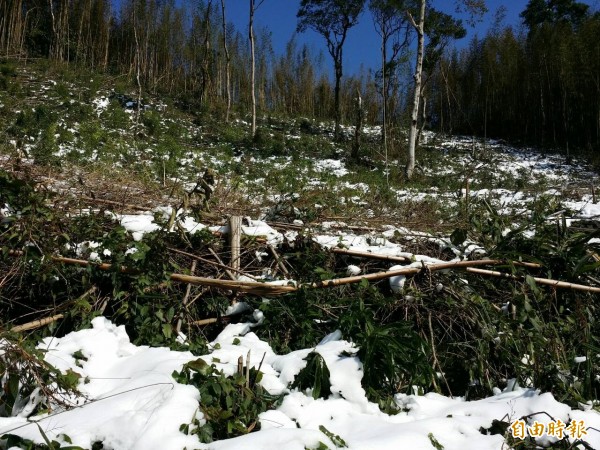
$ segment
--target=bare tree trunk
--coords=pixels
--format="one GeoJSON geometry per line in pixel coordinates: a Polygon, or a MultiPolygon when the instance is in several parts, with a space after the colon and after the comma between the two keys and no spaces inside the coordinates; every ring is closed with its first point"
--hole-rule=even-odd
{"type": "Polygon", "coordinates": [[[136,81],[138,89],[138,95],[136,108],[135,123],[135,132],[137,136],[138,126],[139,128],[140,111],[142,92],[142,88],[140,78],[141,65],[140,58],[140,48],[137,30],[137,16],[134,16],[134,27],[133,25],[136,50],[135,48],[136,72],[136,81]]]}
{"type": "Polygon", "coordinates": [[[382,110],[382,142],[384,150],[385,160],[386,179],[389,185],[388,151],[387,130],[387,106],[388,100],[386,67],[387,57],[387,34],[382,31],[382,45],[381,49],[382,63],[382,103],[383,101],[382,110]]]}
{"type": "Polygon", "coordinates": [[[57,45],[57,36],[56,21],[55,17],[54,10],[53,0],[48,0],[49,9],[51,17],[52,35],[51,43],[50,48],[50,59],[56,59],[57,45]]]}
{"type": "Polygon", "coordinates": [[[249,36],[251,51],[251,88],[252,110],[252,121],[251,130],[252,138],[254,138],[256,133],[256,104],[255,81],[255,52],[254,37],[253,24],[255,8],[255,0],[250,0],[249,30],[249,36]]]}
{"type": "Polygon", "coordinates": [[[335,119],[335,127],[334,138],[337,142],[341,137],[341,126],[340,124],[341,120],[340,99],[341,79],[343,74],[342,69],[341,54],[339,57],[339,64],[336,60],[335,64],[335,76],[334,97],[335,119]]]}
{"type": "Polygon", "coordinates": [[[421,113],[422,120],[421,124],[418,128],[417,138],[416,141],[417,145],[419,145],[421,141],[421,138],[423,130],[426,124],[426,120],[427,114],[426,110],[427,108],[427,97],[424,95],[422,95],[422,104],[421,113]]]}
{"type": "Polygon", "coordinates": [[[360,89],[357,88],[356,107],[356,122],[354,138],[351,157],[355,160],[359,160],[359,154],[361,142],[361,137],[363,124],[364,114],[362,103],[362,99],[360,89]]]}
{"type": "Polygon", "coordinates": [[[422,73],[424,53],[424,42],[425,38],[424,31],[426,0],[421,0],[420,7],[419,24],[415,23],[414,18],[407,12],[409,18],[418,35],[418,44],[417,59],[414,78],[415,83],[414,90],[414,95],[409,135],[408,150],[408,161],[405,170],[406,177],[410,180],[413,176],[415,165],[415,150],[418,131],[417,129],[419,108],[421,93],[422,73]]]}
{"type": "Polygon", "coordinates": [[[210,82],[209,78],[210,38],[210,15],[212,7],[212,0],[209,0],[207,4],[204,24],[205,28],[204,50],[205,50],[203,59],[202,68],[202,75],[201,98],[201,103],[205,103],[210,82]]]}
{"type": "Polygon", "coordinates": [[[230,122],[229,121],[231,106],[231,83],[230,64],[231,60],[227,44],[226,16],[225,11],[225,1],[221,0],[222,17],[223,39],[223,47],[225,55],[226,63],[226,92],[227,96],[226,123],[230,122]]]}

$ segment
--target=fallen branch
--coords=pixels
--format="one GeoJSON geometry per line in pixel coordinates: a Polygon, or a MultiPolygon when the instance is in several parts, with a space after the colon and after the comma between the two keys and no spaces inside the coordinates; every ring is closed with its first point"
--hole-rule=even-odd
{"type": "Polygon", "coordinates": [[[280,257],[273,245],[269,244],[268,243],[268,248],[275,260],[278,266],[284,275],[284,276],[289,277],[289,272],[285,266],[284,262],[280,257]]]}
{"type": "Polygon", "coordinates": [[[413,267],[408,267],[391,271],[381,272],[370,274],[327,280],[322,281],[310,284],[304,287],[315,288],[332,287],[350,284],[358,283],[365,279],[369,281],[377,281],[400,275],[413,275],[422,271],[423,267],[419,268],[413,267]]]}
{"type": "MultiPolygon", "coordinates": [[[[191,258],[204,263],[218,267],[223,269],[227,272],[231,279],[235,279],[235,276],[230,272],[236,270],[231,267],[224,264],[216,252],[210,248],[209,249],[212,255],[216,258],[218,262],[215,262],[201,257],[197,255],[180,250],[174,248],[168,247],[168,250],[191,258]]],[[[244,274],[244,272],[240,270],[236,271],[241,274],[244,274]]]]}
{"type": "Polygon", "coordinates": [[[367,252],[363,252],[341,248],[335,247],[331,249],[331,252],[338,254],[342,254],[350,256],[360,257],[387,261],[400,262],[410,262],[410,258],[400,256],[384,255],[367,252]]]}
{"type": "Polygon", "coordinates": [[[128,204],[124,202],[121,202],[104,199],[88,197],[86,196],[81,196],[80,199],[91,202],[123,207],[130,209],[147,212],[153,208],[151,207],[145,207],[137,205],[128,204]]]}
{"type": "Polygon", "coordinates": [[[64,318],[64,314],[58,314],[53,316],[41,319],[36,320],[20,325],[15,326],[10,329],[10,331],[15,332],[22,332],[40,328],[44,326],[64,318]]]}
{"type": "MultiPolygon", "coordinates": [[[[533,268],[542,268],[541,264],[517,261],[511,261],[492,259],[486,259],[482,260],[453,261],[446,263],[439,263],[427,266],[431,269],[436,266],[436,270],[442,270],[447,268],[476,266],[483,265],[499,266],[506,265],[511,265],[533,268]]],[[[331,252],[338,254],[341,254],[358,257],[396,262],[411,262],[410,258],[402,256],[383,255],[369,252],[364,252],[339,248],[332,248],[331,252]]]]}
{"type": "MultiPolygon", "coordinates": [[[[479,269],[472,266],[489,265],[501,265],[508,264],[504,261],[492,260],[476,260],[474,261],[458,261],[426,265],[424,264],[420,267],[404,267],[396,270],[321,281],[314,283],[296,286],[288,285],[279,285],[257,282],[244,282],[232,280],[222,280],[174,273],[169,276],[171,280],[185,283],[241,292],[261,296],[272,295],[281,295],[296,291],[302,288],[317,288],[332,287],[350,284],[359,283],[364,279],[368,281],[377,281],[400,275],[414,275],[423,271],[435,271],[459,268],[464,268],[468,271],[476,274],[523,280],[524,277],[489,270],[479,269]]],[[[570,289],[591,292],[600,293],[600,287],[595,287],[535,277],[533,278],[537,283],[557,288],[570,289]]],[[[94,266],[102,270],[111,270],[113,265],[105,263],[98,264],[88,261],[54,256],[52,259],[57,262],[78,265],[83,267],[94,266]]],[[[132,269],[121,267],[119,271],[127,273],[139,273],[132,269]]]]}
{"type": "Polygon", "coordinates": [[[190,323],[190,325],[202,326],[211,324],[219,322],[219,319],[217,318],[208,318],[210,319],[206,319],[195,321],[190,323]]]}
{"type": "MultiPolygon", "coordinates": [[[[231,280],[235,280],[238,278],[231,272],[236,270],[235,268],[225,265],[219,255],[210,247],[208,249],[209,251],[213,256],[225,270],[225,271],[231,280]]],[[[237,273],[242,273],[239,268],[237,273]]]]}
{"type": "Polygon", "coordinates": [[[482,260],[475,260],[455,261],[444,263],[439,263],[426,266],[432,271],[442,270],[454,268],[464,268],[475,267],[484,265],[493,266],[504,266],[511,265],[533,268],[541,268],[541,264],[514,261],[508,262],[509,261],[490,259],[486,259],[482,260]]]}
{"type": "MultiPolygon", "coordinates": [[[[532,277],[534,281],[538,284],[550,286],[555,288],[559,288],[583,291],[587,292],[600,293],[600,287],[595,287],[556,280],[544,278],[532,277]]],[[[512,279],[521,281],[525,279],[524,277],[501,272],[481,269],[473,268],[467,268],[467,271],[478,274],[512,279]]]]}

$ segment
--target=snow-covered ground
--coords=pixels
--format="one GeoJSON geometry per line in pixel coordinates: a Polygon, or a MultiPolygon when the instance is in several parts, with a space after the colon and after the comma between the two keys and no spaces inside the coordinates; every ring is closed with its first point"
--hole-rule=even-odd
{"type": "MultiPolygon", "coordinates": [[[[201,358],[229,375],[236,371],[238,357],[246,357],[250,349],[252,366],[257,369],[264,357],[260,370],[265,374],[260,384],[271,393],[285,395],[281,406],[260,414],[260,430],[240,437],[201,445],[195,435],[185,435],[179,428],[197,418],[203,424],[203,415],[199,408],[199,393],[193,386],[177,384],[170,374],[197,357],[188,352],[178,352],[167,349],[132,345],[123,326],[117,326],[99,316],[93,320],[91,329],[71,333],[62,338],[46,338],[38,347],[46,352],[45,360],[62,371],[72,370],[81,376],[78,388],[82,396],[65,399],[74,406],[68,410],[58,407],[48,414],[25,418],[27,407],[20,416],[0,419],[0,434],[17,434],[37,442],[44,442],[38,425],[48,437],[64,443],[64,435],[69,436],[74,444],[88,449],[94,441],[103,441],[105,449],[120,450],[244,449],[255,450],[318,448],[320,442],[332,449],[337,447],[320,427],[341,438],[348,448],[360,450],[433,449],[435,440],[447,450],[498,450],[507,448],[503,436],[483,434],[480,429],[490,429],[494,420],[511,422],[530,415],[529,426],[536,421],[545,425],[559,420],[566,424],[576,420],[588,434],[582,438],[594,448],[600,448],[600,433],[592,428],[600,429],[600,414],[595,411],[574,410],[558,401],[550,394],[509,384],[510,389],[496,390],[495,396],[475,401],[445,397],[437,394],[415,395],[398,394],[395,399],[400,411],[397,415],[382,414],[377,405],[369,402],[361,385],[362,364],[354,354],[357,349],[337,332],[329,336],[313,349],[299,350],[286,355],[276,355],[267,342],[261,341],[252,331],[250,324],[228,325],[211,345],[212,352],[201,358]],[[306,363],[304,359],[313,350],[324,358],[330,371],[331,395],[325,399],[313,399],[309,391],[290,390],[289,386],[306,363]]],[[[537,442],[548,443],[557,438],[545,436],[537,442]]]]}

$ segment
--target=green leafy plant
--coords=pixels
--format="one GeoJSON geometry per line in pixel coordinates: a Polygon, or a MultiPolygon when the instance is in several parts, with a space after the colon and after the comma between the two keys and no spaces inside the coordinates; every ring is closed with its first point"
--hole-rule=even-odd
{"type": "Polygon", "coordinates": [[[314,351],[309,353],[305,359],[307,362],[306,366],[298,373],[292,385],[292,388],[298,388],[302,390],[311,389],[311,394],[314,399],[321,398],[328,398],[331,393],[330,373],[326,363],[322,356],[318,353],[314,351]]]}
{"type": "Polygon", "coordinates": [[[189,434],[196,434],[201,442],[206,443],[242,435],[259,429],[258,414],[274,407],[281,397],[269,395],[259,383],[262,378],[262,373],[254,368],[245,369],[229,378],[216,369],[215,365],[211,365],[200,359],[185,364],[181,372],[174,371],[173,376],[178,383],[194,385],[200,391],[200,399],[199,408],[203,415],[202,421],[196,418],[189,424],[182,425],[181,430],[189,434]]]}

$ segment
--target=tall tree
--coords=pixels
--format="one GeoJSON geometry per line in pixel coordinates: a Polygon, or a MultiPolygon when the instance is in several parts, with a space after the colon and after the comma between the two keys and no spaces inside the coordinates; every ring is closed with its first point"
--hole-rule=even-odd
{"type": "Polygon", "coordinates": [[[230,115],[231,105],[231,71],[230,69],[231,59],[228,48],[227,41],[227,28],[226,17],[225,0],[221,0],[222,24],[223,44],[223,48],[225,56],[226,70],[226,93],[227,97],[226,116],[225,120],[228,124],[230,115]]]}
{"type": "Polygon", "coordinates": [[[537,26],[546,23],[567,22],[578,26],[586,17],[589,9],[589,5],[573,0],[529,0],[525,9],[520,15],[525,25],[531,30],[537,26]]]}
{"type": "Polygon", "coordinates": [[[341,120],[340,95],[341,80],[343,75],[343,47],[347,36],[348,30],[356,24],[365,4],[365,0],[302,0],[297,16],[298,20],[298,31],[303,32],[310,28],[325,38],[328,50],[334,62],[335,85],[334,89],[335,139],[339,139],[341,134],[340,124],[341,120]]]}
{"type": "MultiPolygon", "coordinates": [[[[417,56],[414,75],[414,94],[411,112],[411,119],[409,131],[408,154],[408,160],[405,169],[405,174],[407,179],[411,179],[413,175],[415,166],[415,152],[418,133],[418,119],[420,106],[423,70],[423,65],[425,53],[426,24],[425,22],[426,18],[427,0],[418,0],[418,22],[413,16],[413,12],[409,9],[406,10],[407,18],[417,34],[418,41],[417,46],[417,56]]],[[[460,11],[463,7],[473,20],[487,11],[484,0],[457,0],[457,6],[460,11]]]]}
{"type": "Polygon", "coordinates": [[[388,100],[389,96],[388,81],[397,64],[396,60],[401,50],[408,48],[409,38],[408,28],[402,12],[405,9],[403,0],[394,3],[389,0],[370,0],[369,7],[371,11],[376,31],[381,36],[381,85],[382,107],[382,124],[381,135],[387,165],[388,145],[387,137],[388,133],[388,100]],[[388,56],[390,38],[393,39],[391,54],[388,56]]]}
{"type": "Polygon", "coordinates": [[[428,37],[428,41],[425,50],[423,65],[424,76],[421,85],[421,89],[420,96],[422,121],[418,129],[416,143],[418,144],[423,130],[426,123],[427,113],[427,103],[426,88],[434,73],[448,44],[453,40],[461,39],[465,37],[467,30],[463,27],[462,22],[445,13],[429,8],[426,14],[426,23],[425,32],[428,37]]]}
{"type": "Polygon", "coordinates": [[[419,17],[417,23],[408,9],[406,13],[417,35],[418,42],[417,45],[417,57],[414,76],[414,92],[409,131],[408,150],[408,158],[405,170],[406,177],[410,180],[412,178],[416,162],[415,154],[417,135],[418,116],[420,103],[423,65],[425,45],[425,22],[426,0],[420,0],[419,17]]]}
{"type": "Polygon", "coordinates": [[[265,0],[259,0],[257,3],[256,0],[250,0],[249,23],[249,37],[251,56],[251,89],[252,111],[252,122],[251,129],[252,137],[254,138],[256,134],[256,77],[255,46],[254,23],[254,16],[256,11],[262,4],[265,0]]]}

